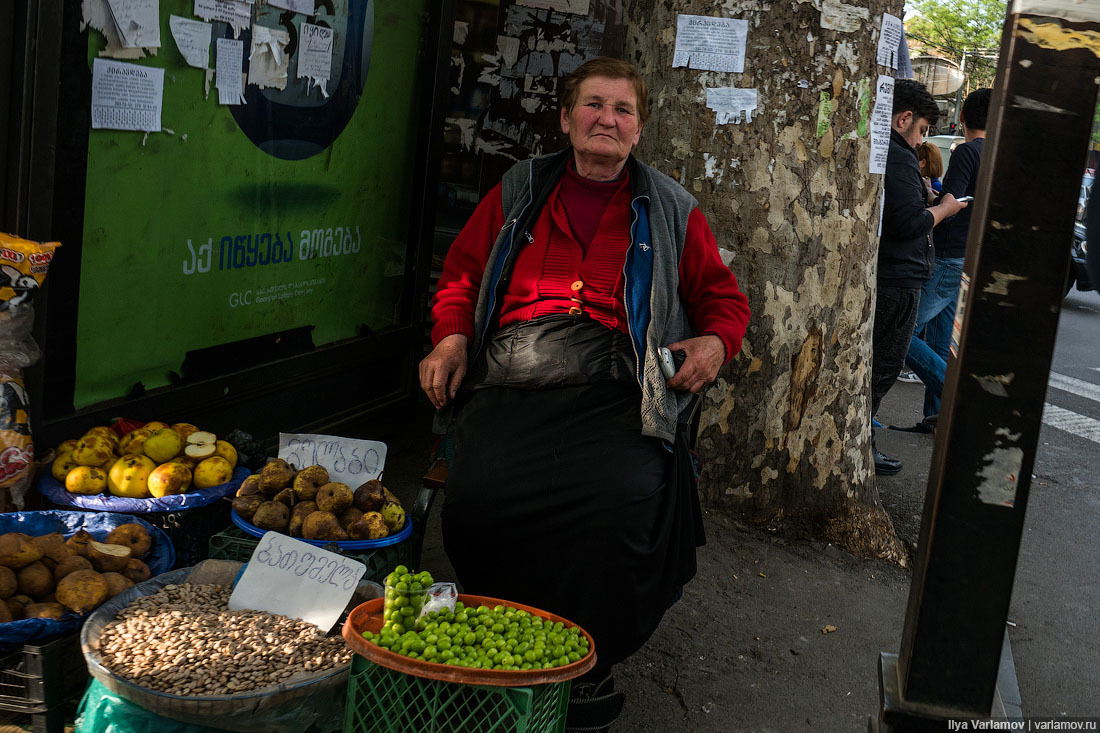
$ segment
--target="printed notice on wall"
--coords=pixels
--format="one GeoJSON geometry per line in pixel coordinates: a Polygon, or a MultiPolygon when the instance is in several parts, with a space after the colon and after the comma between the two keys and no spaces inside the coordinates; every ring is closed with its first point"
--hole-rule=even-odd
{"type": "Polygon", "coordinates": [[[92,95],[92,128],[151,132],[161,130],[161,116],[165,71],[161,68],[150,67],[99,58],[95,58],[93,64],[92,95]]]}
{"type": "Polygon", "coordinates": [[[218,38],[216,49],[216,86],[219,97],[219,103],[223,105],[235,105],[244,103],[243,94],[243,41],[223,38],[218,38]]]}
{"type": "Polygon", "coordinates": [[[298,53],[297,78],[307,78],[318,85],[323,96],[327,98],[326,82],[331,78],[331,64],[334,38],[332,29],[322,26],[302,22],[300,30],[300,42],[298,53]]]}
{"type": "Polygon", "coordinates": [[[238,0],[194,0],[194,14],[204,20],[211,21],[218,21],[228,23],[234,30],[234,38],[239,37],[241,30],[250,27],[251,23],[252,4],[238,0]]]}
{"type": "Polygon", "coordinates": [[[752,113],[757,109],[758,101],[757,88],[707,88],[706,93],[706,107],[716,111],[716,124],[722,125],[731,123],[740,125],[743,117],[746,124],[751,123],[752,119],[752,113]]]}
{"type": "Polygon", "coordinates": [[[281,8],[305,15],[310,16],[315,15],[316,5],[316,0],[268,0],[269,5],[281,8]]]}
{"type": "Polygon", "coordinates": [[[902,19],[887,13],[883,13],[877,53],[877,64],[896,69],[898,68],[899,46],[904,35],[902,19]]]}
{"type": "Polygon", "coordinates": [[[676,42],[672,66],[706,70],[742,73],[744,69],[748,22],[742,19],[725,18],[689,15],[678,15],[676,42]]]}
{"type": "Polygon", "coordinates": [[[893,98],[894,79],[888,76],[880,75],[876,87],[875,101],[870,121],[871,144],[869,172],[873,174],[880,174],[885,173],[887,156],[889,148],[893,98]]]}
{"type": "Polygon", "coordinates": [[[212,26],[208,22],[196,21],[170,14],[169,23],[170,29],[179,51],[188,65],[196,68],[205,69],[209,67],[209,51],[212,26]]]}

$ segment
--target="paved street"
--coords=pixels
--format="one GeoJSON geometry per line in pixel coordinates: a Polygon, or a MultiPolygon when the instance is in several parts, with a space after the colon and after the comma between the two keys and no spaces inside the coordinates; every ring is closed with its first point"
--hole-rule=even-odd
{"type": "Polygon", "coordinates": [[[1100,675],[1100,559],[1097,542],[1100,535],[1100,331],[1100,293],[1072,291],[1063,308],[1045,408],[1042,429],[1010,619],[1017,624],[1010,632],[1025,712],[1074,715],[1100,715],[1100,701],[1095,697],[1093,683],[1100,675]]]}

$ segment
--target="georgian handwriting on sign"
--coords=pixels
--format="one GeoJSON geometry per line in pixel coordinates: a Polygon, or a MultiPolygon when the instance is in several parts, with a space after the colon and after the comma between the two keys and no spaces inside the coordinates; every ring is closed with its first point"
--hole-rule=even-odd
{"type": "Polygon", "coordinates": [[[358,561],[330,552],[276,532],[267,532],[260,540],[230,598],[229,605],[230,610],[252,609],[261,610],[307,621],[326,631],[337,621],[366,571],[366,567],[358,561]]]}
{"type": "Polygon", "coordinates": [[[278,456],[299,469],[312,465],[321,465],[329,472],[330,480],[346,483],[354,489],[366,481],[381,477],[388,447],[382,442],[313,434],[280,434],[278,456]]]}

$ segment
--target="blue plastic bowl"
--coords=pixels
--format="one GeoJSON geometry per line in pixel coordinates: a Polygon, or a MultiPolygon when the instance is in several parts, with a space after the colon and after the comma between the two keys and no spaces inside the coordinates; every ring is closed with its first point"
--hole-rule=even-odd
{"type": "MultiPolygon", "coordinates": [[[[331,544],[335,544],[343,550],[359,550],[379,548],[399,543],[408,537],[412,531],[412,519],[406,515],[405,526],[398,532],[383,538],[372,540],[351,540],[338,542],[321,540],[312,540],[301,538],[294,538],[311,545],[322,548],[331,544]]],[[[231,518],[234,524],[243,531],[258,538],[262,537],[268,531],[257,527],[243,519],[235,510],[231,510],[231,518]]]]}

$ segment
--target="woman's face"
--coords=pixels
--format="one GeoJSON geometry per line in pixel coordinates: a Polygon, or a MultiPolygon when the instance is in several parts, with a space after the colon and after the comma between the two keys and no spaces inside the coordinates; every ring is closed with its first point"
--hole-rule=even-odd
{"type": "Polygon", "coordinates": [[[561,111],[561,129],[567,134],[578,158],[597,159],[610,162],[624,162],[633,148],[639,141],[642,127],[633,84],[629,79],[613,79],[599,76],[586,79],[579,86],[576,102],[571,109],[561,111]]]}

